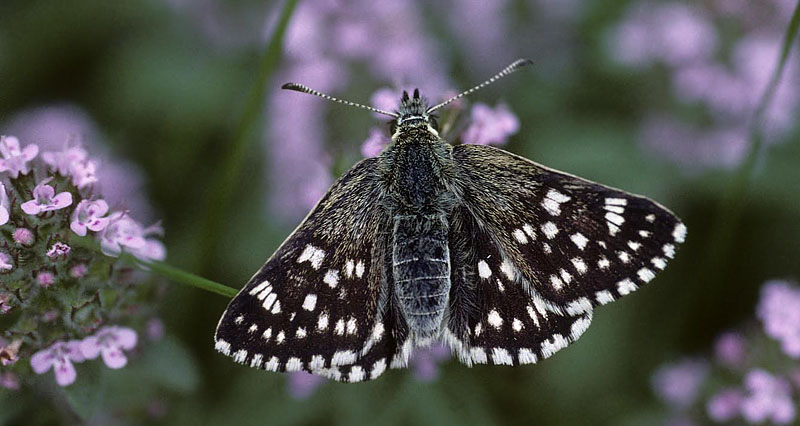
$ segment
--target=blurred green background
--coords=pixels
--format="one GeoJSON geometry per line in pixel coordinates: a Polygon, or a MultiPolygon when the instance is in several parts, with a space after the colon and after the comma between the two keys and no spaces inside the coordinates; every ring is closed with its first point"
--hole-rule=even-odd
{"type": "MultiPolygon", "coordinates": [[[[663,408],[650,391],[650,376],[659,363],[706,351],[717,334],[752,318],[759,287],[767,278],[800,276],[799,135],[794,124],[797,85],[783,89],[779,112],[789,114],[789,124],[770,134],[747,174],[750,119],[758,98],[749,99],[740,115],[721,115],[708,94],[687,97],[675,83],[686,62],[658,52],[624,56],[624,29],[635,20],[671,23],[675,15],[661,15],[655,3],[620,1],[504,1],[492,6],[469,2],[351,5],[335,1],[299,1],[278,56],[263,69],[262,59],[284,3],[248,1],[195,1],[3,0],[0,11],[0,134],[38,107],[69,107],[91,122],[91,144],[139,167],[148,206],[140,211],[141,220],[163,220],[169,263],[238,289],[303,217],[305,199],[287,207],[286,197],[303,198],[302,191],[318,191],[360,158],[359,147],[376,121],[365,112],[278,90],[281,84],[292,79],[367,104],[373,91],[399,83],[421,86],[431,98],[474,85],[519,56],[534,58],[536,65],[472,96],[469,102],[506,103],[521,121],[520,130],[504,148],[551,167],[653,198],[674,211],[689,227],[688,241],[654,285],[596,312],[593,325],[579,341],[538,365],[515,368],[477,366],[469,370],[455,361],[444,362],[435,382],[418,382],[408,370],[392,370],[375,382],[350,385],[326,382],[305,400],[291,397],[285,376],[241,367],[213,350],[213,332],[227,299],[175,283],[160,309],[171,347],[133,359],[129,367],[112,373],[96,423],[233,424],[663,424],[663,408]],[[733,122],[744,128],[745,142],[699,140],[733,122]],[[682,123],[692,130],[652,131],[653,116],[682,123]],[[285,172],[294,168],[313,175],[313,167],[323,167],[326,175],[311,184],[285,172]],[[247,112],[254,113],[254,128],[242,128],[247,112]],[[261,98],[257,81],[269,70],[261,98]],[[146,385],[151,375],[160,386],[146,385]]],[[[690,53],[728,69],[754,67],[768,76],[777,64],[777,55],[741,56],[735,46],[751,34],[783,34],[790,19],[784,2],[775,2],[770,12],[726,11],[713,2],[684,4],[707,22],[716,40],[710,52],[690,53]]],[[[50,424],[73,418],[57,407],[51,411],[12,394],[3,396],[7,423],[50,424]]],[[[700,31],[681,27],[667,42],[697,46],[695,39],[680,41],[680,31],[700,31]]],[[[793,57],[783,79],[798,81],[793,57]]],[[[746,79],[747,90],[761,94],[765,85],[746,79]]],[[[91,376],[90,367],[78,365],[78,382],[91,376]]],[[[720,80],[712,91],[723,91],[727,83],[720,80]]]]}

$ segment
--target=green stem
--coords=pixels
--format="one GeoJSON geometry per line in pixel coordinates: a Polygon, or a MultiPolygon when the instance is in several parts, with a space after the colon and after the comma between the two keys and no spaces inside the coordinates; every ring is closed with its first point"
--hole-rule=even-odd
{"type": "Polygon", "coordinates": [[[230,298],[234,297],[239,292],[236,289],[207,279],[180,269],[163,262],[155,261],[147,262],[137,259],[131,255],[127,254],[122,254],[126,259],[142,267],[150,270],[174,282],[185,284],[207,291],[230,298]]]}
{"type": "MultiPolygon", "coordinates": [[[[743,213],[748,188],[763,150],[763,129],[764,115],[773,98],[785,68],[792,46],[800,28],[800,2],[797,3],[788,27],[785,33],[778,62],[753,114],[750,126],[750,146],[744,161],[733,178],[722,201],[718,217],[718,227],[712,238],[712,253],[710,261],[717,271],[721,271],[727,251],[733,240],[734,230],[738,224],[743,213]]],[[[718,273],[719,278],[724,274],[718,273]]]]}
{"type": "Polygon", "coordinates": [[[249,90],[249,96],[238,124],[227,157],[223,159],[220,174],[213,182],[205,219],[200,222],[202,231],[198,233],[201,239],[197,249],[199,254],[197,259],[198,267],[212,263],[207,261],[216,255],[216,249],[236,184],[240,177],[243,163],[253,144],[257,139],[252,135],[261,116],[267,84],[276,69],[282,54],[283,40],[291,16],[297,4],[298,0],[285,0],[276,27],[270,38],[260,62],[259,71],[254,87],[249,90]]]}

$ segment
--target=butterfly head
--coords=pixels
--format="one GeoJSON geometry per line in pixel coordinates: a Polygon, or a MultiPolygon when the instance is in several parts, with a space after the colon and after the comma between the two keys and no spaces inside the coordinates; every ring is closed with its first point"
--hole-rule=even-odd
{"type": "Polygon", "coordinates": [[[420,96],[418,89],[415,89],[412,96],[409,96],[408,92],[404,91],[402,96],[397,118],[392,121],[391,131],[394,136],[399,130],[412,128],[425,127],[429,128],[432,132],[437,133],[437,128],[436,117],[428,112],[428,107],[426,99],[420,96]]]}

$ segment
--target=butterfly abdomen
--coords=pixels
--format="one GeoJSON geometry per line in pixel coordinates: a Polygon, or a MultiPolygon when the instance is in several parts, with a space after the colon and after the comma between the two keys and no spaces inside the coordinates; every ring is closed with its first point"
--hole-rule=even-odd
{"type": "Polygon", "coordinates": [[[431,215],[398,215],[394,217],[393,262],[392,268],[394,281],[394,289],[409,328],[418,339],[425,339],[437,337],[448,300],[450,289],[450,260],[448,244],[448,223],[445,215],[433,214],[431,215]]]}

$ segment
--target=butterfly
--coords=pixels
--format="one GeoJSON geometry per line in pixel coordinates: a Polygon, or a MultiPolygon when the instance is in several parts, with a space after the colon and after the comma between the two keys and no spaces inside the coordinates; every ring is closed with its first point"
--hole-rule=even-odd
{"type": "Polygon", "coordinates": [[[230,303],[218,323],[214,348],[237,362],[269,371],[306,371],[344,382],[358,382],[377,378],[389,368],[405,368],[415,347],[443,342],[463,364],[521,365],[544,360],[580,337],[590,325],[594,308],[625,296],[652,280],[666,265],[686,236],[686,226],[671,212],[651,200],[554,170],[493,146],[451,145],[439,136],[432,112],[530,63],[519,59],[485,82],[431,108],[415,89],[413,96],[404,91],[398,112],[390,112],[332,97],[292,82],[282,87],[392,116],[392,142],[378,157],[363,159],[337,180],[309,214],[230,303]]]}

